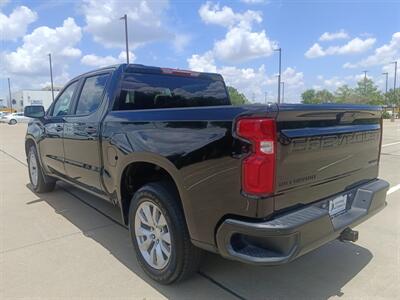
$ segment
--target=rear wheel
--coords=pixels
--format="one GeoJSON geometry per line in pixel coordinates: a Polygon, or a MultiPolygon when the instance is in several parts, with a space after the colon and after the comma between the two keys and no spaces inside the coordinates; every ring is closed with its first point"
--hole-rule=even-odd
{"type": "Polygon", "coordinates": [[[14,125],[17,124],[17,120],[13,119],[12,118],[9,122],[10,125],[14,125]]]}
{"type": "Polygon", "coordinates": [[[160,182],[147,184],[139,189],[135,194],[131,202],[130,207],[129,224],[131,237],[139,263],[148,276],[157,281],[163,284],[170,284],[184,279],[197,270],[200,262],[201,254],[201,250],[195,247],[191,242],[182,210],[177,200],[178,195],[168,183],[160,182]]]}
{"type": "Polygon", "coordinates": [[[54,179],[43,174],[43,171],[38,160],[37,152],[35,146],[30,146],[28,154],[28,165],[30,181],[33,189],[35,192],[40,193],[49,192],[53,190],[55,186],[55,181],[54,179]]]}

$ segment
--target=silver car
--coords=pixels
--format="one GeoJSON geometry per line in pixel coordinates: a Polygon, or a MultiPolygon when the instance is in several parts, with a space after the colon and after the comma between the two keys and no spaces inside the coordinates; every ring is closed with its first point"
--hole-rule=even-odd
{"type": "Polygon", "coordinates": [[[23,112],[19,112],[15,113],[12,113],[1,117],[0,121],[6,123],[11,124],[9,125],[14,125],[18,123],[28,123],[31,119],[32,118],[25,117],[23,112]]]}

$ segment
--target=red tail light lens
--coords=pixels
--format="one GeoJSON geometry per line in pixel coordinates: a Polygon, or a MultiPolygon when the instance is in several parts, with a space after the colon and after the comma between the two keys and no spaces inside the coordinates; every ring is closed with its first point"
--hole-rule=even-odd
{"type": "Polygon", "coordinates": [[[264,195],[274,193],[275,175],[276,141],[276,125],[275,120],[262,118],[245,118],[239,120],[237,124],[236,131],[237,135],[244,139],[249,140],[252,144],[252,154],[244,159],[242,165],[242,187],[244,192],[248,194],[259,195],[264,195]]]}

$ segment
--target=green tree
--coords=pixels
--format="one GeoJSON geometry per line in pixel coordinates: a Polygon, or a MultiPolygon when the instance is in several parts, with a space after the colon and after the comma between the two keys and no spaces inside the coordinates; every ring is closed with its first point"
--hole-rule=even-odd
{"type": "Polygon", "coordinates": [[[301,94],[302,99],[302,103],[305,104],[312,104],[317,103],[315,97],[315,93],[316,93],[314,89],[309,89],[305,91],[301,94]]]}
{"type": "Polygon", "coordinates": [[[347,85],[344,85],[340,87],[335,91],[334,96],[335,97],[334,102],[341,103],[353,103],[355,95],[354,94],[354,90],[347,85]]]}
{"type": "Polygon", "coordinates": [[[236,88],[229,86],[227,86],[227,87],[231,102],[232,105],[240,105],[244,104],[249,103],[248,99],[246,98],[244,94],[240,93],[236,88]]]}
{"type": "Polygon", "coordinates": [[[391,89],[385,94],[384,95],[385,103],[390,104],[400,105],[400,88],[396,88],[396,93],[392,92],[395,90],[391,89]]]}
{"type": "Polygon", "coordinates": [[[384,97],[375,84],[371,79],[368,79],[364,80],[364,79],[357,82],[357,86],[354,90],[356,98],[355,101],[361,103],[371,104],[376,105],[384,104],[384,97]]]}
{"type": "Polygon", "coordinates": [[[318,102],[316,103],[330,103],[334,102],[334,95],[329,91],[325,89],[324,89],[317,92],[316,91],[315,98],[316,98],[318,102]]]}

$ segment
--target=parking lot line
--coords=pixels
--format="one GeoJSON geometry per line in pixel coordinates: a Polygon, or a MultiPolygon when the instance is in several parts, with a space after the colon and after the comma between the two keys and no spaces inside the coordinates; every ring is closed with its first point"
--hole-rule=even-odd
{"type": "Polygon", "coordinates": [[[400,184],[398,184],[392,187],[388,190],[387,195],[389,195],[399,190],[400,190],[400,184]]]}
{"type": "Polygon", "coordinates": [[[395,143],[391,143],[382,145],[382,147],[385,147],[395,145],[400,144],[400,142],[393,142],[395,143]]]}

